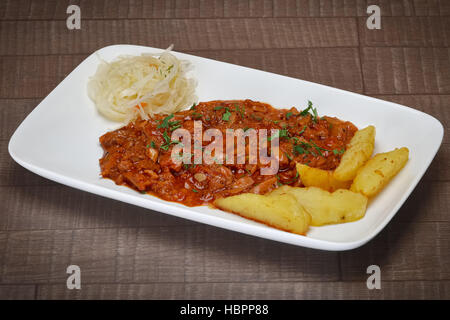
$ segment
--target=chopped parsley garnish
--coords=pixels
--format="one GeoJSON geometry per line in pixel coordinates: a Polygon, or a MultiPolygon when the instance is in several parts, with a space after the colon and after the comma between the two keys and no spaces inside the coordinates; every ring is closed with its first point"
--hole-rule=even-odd
{"type": "Polygon", "coordinates": [[[305,116],[309,114],[309,112],[312,108],[312,102],[310,101],[308,101],[308,107],[300,113],[301,116],[305,116]]]}
{"type": "Polygon", "coordinates": [[[215,106],[213,110],[218,111],[216,110],[220,110],[224,108],[223,106],[216,106],[216,108],[215,106]]]}
{"type": "Polygon", "coordinates": [[[244,114],[245,110],[244,106],[243,109],[240,108],[238,104],[233,105],[235,106],[235,108],[236,112],[240,113],[242,119],[244,119],[244,114]]]}
{"type": "Polygon", "coordinates": [[[181,127],[181,124],[177,124],[179,125],[172,126],[170,129],[170,131],[173,131],[181,127]]]}
{"type": "Polygon", "coordinates": [[[282,184],[284,183],[281,183],[279,175],[277,174],[276,176],[277,180],[277,184],[279,187],[284,185],[282,184]]]}
{"type": "Polygon", "coordinates": [[[156,145],[154,141],[151,141],[151,144],[150,144],[153,149],[156,149],[156,145]]]}
{"type": "Polygon", "coordinates": [[[306,124],[301,131],[300,130],[299,135],[302,135],[303,134],[307,127],[306,124]]]}
{"type": "Polygon", "coordinates": [[[289,137],[289,134],[287,129],[283,129],[278,131],[274,134],[274,135],[268,138],[267,141],[273,141],[271,140],[278,137],[280,137],[278,138],[289,137]]]}
{"type": "Polygon", "coordinates": [[[332,150],[333,154],[337,155],[341,155],[345,152],[345,148],[343,148],[340,150],[336,149],[332,150]]]}
{"type": "Polygon", "coordinates": [[[167,151],[168,150],[170,145],[173,144],[177,144],[180,142],[176,141],[170,141],[170,142],[163,145],[161,145],[160,149],[165,150],[163,151],[167,151]]]}
{"type": "Polygon", "coordinates": [[[314,118],[313,116],[313,120],[316,124],[317,122],[318,116],[317,109],[315,108],[311,109],[313,110],[314,118]]]}
{"type": "Polygon", "coordinates": [[[303,154],[308,154],[308,152],[305,148],[300,145],[295,145],[293,148],[294,153],[296,153],[300,155],[303,154]]]}
{"type": "Polygon", "coordinates": [[[300,138],[298,138],[294,136],[295,137],[291,137],[292,140],[294,140],[294,143],[297,144],[298,144],[300,140],[298,139],[300,138]]]}
{"type": "MultiPolygon", "coordinates": [[[[331,152],[332,151],[325,148],[319,146],[311,140],[310,139],[310,143],[309,143],[302,141],[298,144],[294,145],[293,150],[294,154],[296,153],[300,155],[303,154],[305,158],[305,155],[310,154],[315,157],[318,155],[311,149],[314,149],[319,155],[323,157],[324,156],[322,152],[323,151],[331,152]]],[[[335,153],[335,150],[333,150],[333,153],[335,153]]],[[[338,152],[337,149],[336,152],[338,152]]]]}
{"type": "Polygon", "coordinates": [[[318,117],[317,109],[315,108],[313,108],[313,103],[310,101],[308,101],[308,107],[299,114],[302,116],[306,116],[309,114],[314,122],[317,123],[318,117]],[[311,114],[310,115],[310,110],[313,113],[311,114]]]}
{"type": "Polygon", "coordinates": [[[160,146],[160,149],[167,151],[169,149],[170,145],[174,144],[178,144],[181,142],[177,141],[171,141],[171,139],[168,135],[167,131],[164,131],[163,136],[165,143],[164,144],[160,146]]]}
{"type": "Polygon", "coordinates": [[[193,188],[192,190],[193,192],[198,193],[198,190],[197,190],[193,188]]]}
{"type": "Polygon", "coordinates": [[[322,151],[330,151],[330,150],[320,147],[316,144],[310,140],[310,142],[313,146],[318,152],[321,155],[319,156],[323,156],[324,155],[320,152],[322,151]]]}
{"type": "Polygon", "coordinates": [[[287,158],[291,161],[293,158],[286,152],[284,152],[287,158]]]}
{"type": "Polygon", "coordinates": [[[267,138],[267,142],[268,140],[269,142],[273,140],[271,139],[274,139],[278,137],[278,135],[276,134],[267,138]]]}
{"type": "Polygon", "coordinates": [[[195,110],[196,106],[195,102],[191,107],[190,110],[195,110]]]}
{"type": "Polygon", "coordinates": [[[311,154],[316,157],[315,153],[310,150],[312,147],[310,144],[305,142],[301,141],[299,145],[295,145],[293,149],[294,153],[296,153],[300,155],[303,154],[311,154]]]}
{"type": "Polygon", "coordinates": [[[288,112],[287,114],[286,112],[286,118],[287,120],[294,114],[292,112],[288,112]]]}
{"type": "Polygon", "coordinates": [[[277,185],[279,186],[283,186],[285,184],[291,184],[293,183],[298,179],[299,175],[298,171],[297,170],[295,177],[288,181],[283,183],[279,180],[281,180],[278,174],[276,175],[277,179],[277,185]]]}
{"type": "Polygon", "coordinates": [[[162,120],[160,124],[156,127],[159,128],[165,128],[165,129],[169,128],[170,131],[172,131],[176,129],[181,127],[180,121],[176,120],[177,121],[168,121],[175,116],[172,114],[162,120]]]}
{"type": "Polygon", "coordinates": [[[279,134],[281,139],[283,137],[288,137],[289,135],[289,133],[287,129],[282,129],[279,134]]]}
{"type": "Polygon", "coordinates": [[[279,137],[280,135],[279,131],[278,130],[275,134],[267,138],[267,141],[272,141],[274,139],[279,137]]]}
{"type": "Polygon", "coordinates": [[[291,180],[284,183],[287,184],[291,184],[293,183],[298,179],[299,175],[298,171],[297,170],[295,177],[291,180]]]}
{"type": "Polygon", "coordinates": [[[161,128],[168,128],[169,126],[169,120],[175,116],[172,114],[164,118],[161,122],[157,127],[158,129],[161,128]]]}
{"type": "Polygon", "coordinates": [[[193,112],[192,115],[194,119],[198,119],[202,117],[202,114],[195,112],[193,112]]]}
{"type": "Polygon", "coordinates": [[[164,131],[163,136],[164,139],[166,143],[170,142],[170,137],[168,135],[167,131],[164,131]]]}
{"type": "Polygon", "coordinates": [[[228,108],[225,108],[226,111],[225,112],[222,117],[222,120],[227,121],[229,121],[231,115],[232,115],[228,108]]]}
{"type": "Polygon", "coordinates": [[[167,143],[166,143],[160,146],[160,149],[166,151],[170,148],[168,147],[172,144],[169,142],[167,143]]]}

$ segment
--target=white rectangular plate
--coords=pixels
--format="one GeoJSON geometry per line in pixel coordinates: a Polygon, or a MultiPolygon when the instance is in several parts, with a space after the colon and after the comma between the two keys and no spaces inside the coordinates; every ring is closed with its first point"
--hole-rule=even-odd
{"type": "Polygon", "coordinates": [[[397,212],[422,177],[438,150],[443,138],[443,128],[440,122],[429,115],[404,106],[309,82],[248,68],[175,52],[176,57],[188,60],[194,65],[193,75],[198,81],[197,93],[199,101],[237,99],[251,99],[269,103],[277,108],[304,108],[310,99],[318,109],[319,114],[333,116],[353,122],[357,127],[362,128],[370,124],[375,126],[377,131],[375,153],[389,151],[397,147],[409,147],[410,159],[406,166],[380,194],[370,202],[365,217],[358,221],[350,223],[311,228],[306,237],[282,231],[218,210],[214,210],[205,206],[190,208],[177,203],[167,202],[149,195],[144,195],[123,186],[117,186],[110,180],[101,178],[98,160],[104,153],[97,139],[106,132],[122,126],[107,120],[98,114],[93,103],[87,96],[86,87],[88,78],[95,73],[100,57],[109,62],[123,53],[136,55],[146,52],[160,52],[160,49],[128,45],[116,45],[103,48],[88,57],[47,96],[26,118],[12,136],[9,145],[9,153],[20,165],[39,175],[66,185],[103,196],[195,221],[264,238],[306,247],[327,250],[347,250],[361,246],[378,234],[397,212]]]}

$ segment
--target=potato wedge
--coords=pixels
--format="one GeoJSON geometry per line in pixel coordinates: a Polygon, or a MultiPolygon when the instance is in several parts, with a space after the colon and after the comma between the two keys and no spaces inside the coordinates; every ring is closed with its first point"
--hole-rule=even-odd
{"type": "Polygon", "coordinates": [[[303,164],[297,163],[296,167],[302,182],[306,187],[318,187],[325,190],[332,192],[339,189],[347,189],[351,186],[351,181],[341,181],[334,178],[333,171],[320,169],[307,166],[303,164]]]}
{"type": "Polygon", "coordinates": [[[389,152],[377,154],[371,159],[360,169],[351,186],[350,190],[360,193],[368,197],[372,197],[379,193],[390,180],[404,167],[408,160],[409,154],[408,148],[404,147],[405,148],[396,149],[389,152]]]}
{"type": "Polygon", "coordinates": [[[273,196],[248,193],[218,199],[213,202],[215,206],[223,210],[232,212],[249,219],[264,223],[273,227],[294,233],[304,235],[308,229],[311,220],[310,216],[303,207],[299,205],[295,198],[291,194],[286,194],[273,196]]]}
{"type": "Polygon", "coordinates": [[[358,130],[353,137],[347,147],[342,157],[339,165],[334,172],[334,177],[338,180],[345,181],[349,181],[353,180],[357,173],[358,169],[368,161],[372,154],[374,148],[375,138],[375,126],[369,126],[361,130],[358,130]]]}
{"type": "Polygon", "coordinates": [[[270,193],[271,196],[276,195],[290,194],[294,196],[300,204],[311,216],[311,226],[317,226],[355,221],[363,217],[366,211],[368,199],[363,195],[347,190],[340,189],[331,193],[316,187],[300,188],[287,186],[283,186],[270,193]]]}

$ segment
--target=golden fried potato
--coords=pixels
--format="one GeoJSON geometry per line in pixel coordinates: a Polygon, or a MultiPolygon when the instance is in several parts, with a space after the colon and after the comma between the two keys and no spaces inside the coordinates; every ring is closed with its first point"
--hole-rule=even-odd
{"type": "Polygon", "coordinates": [[[361,130],[358,130],[353,137],[347,147],[342,157],[339,165],[334,172],[334,177],[338,180],[345,181],[349,181],[353,180],[357,173],[358,169],[368,161],[372,154],[374,148],[375,138],[375,126],[369,126],[361,130]]]}
{"type": "Polygon", "coordinates": [[[389,152],[377,154],[371,159],[360,169],[351,186],[350,190],[360,193],[368,197],[372,197],[381,191],[388,182],[404,167],[408,160],[409,154],[408,148],[404,147],[405,148],[396,149],[389,152]]]}
{"type": "Polygon", "coordinates": [[[280,229],[294,233],[304,235],[308,229],[311,220],[310,216],[303,207],[299,205],[295,198],[289,194],[277,195],[273,196],[248,193],[238,195],[214,200],[214,205],[223,210],[232,212],[242,216],[274,227],[280,229]]]}
{"type": "Polygon", "coordinates": [[[316,187],[300,188],[287,186],[283,186],[269,193],[271,196],[276,195],[290,194],[294,196],[302,207],[311,215],[311,226],[319,226],[329,224],[341,223],[355,221],[363,217],[366,211],[368,199],[363,195],[347,190],[340,189],[331,193],[316,187]]]}
{"type": "Polygon", "coordinates": [[[338,189],[347,189],[351,186],[351,181],[341,181],[334,178],[333,171],[325,170],[320,169],[307,166],[303,164],[297,163],[296,167],[302,182],[306,187],[318,187],[325,190],[332,192],[338,189]]]}

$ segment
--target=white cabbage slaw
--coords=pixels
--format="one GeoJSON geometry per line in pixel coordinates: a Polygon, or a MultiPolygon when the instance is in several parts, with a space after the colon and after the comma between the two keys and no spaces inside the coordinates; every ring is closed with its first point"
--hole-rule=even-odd
{"type": "Polygon", "coordinates": [[[147,120],[152,114],[170,114],[185,109],[198,101],[195,93],[196,83],[195,79],[186,77],[192,66],[188,61],[177,59],[171,52],[172,46],[161,53],[153,54],[143,54],[139,56],[120,56],[115,60],[109,63],[102,59],[95,74],[88,82],[88,94],[100,113],[107,118],[114,121],[128,122],[140,117],[147,120]]]}

